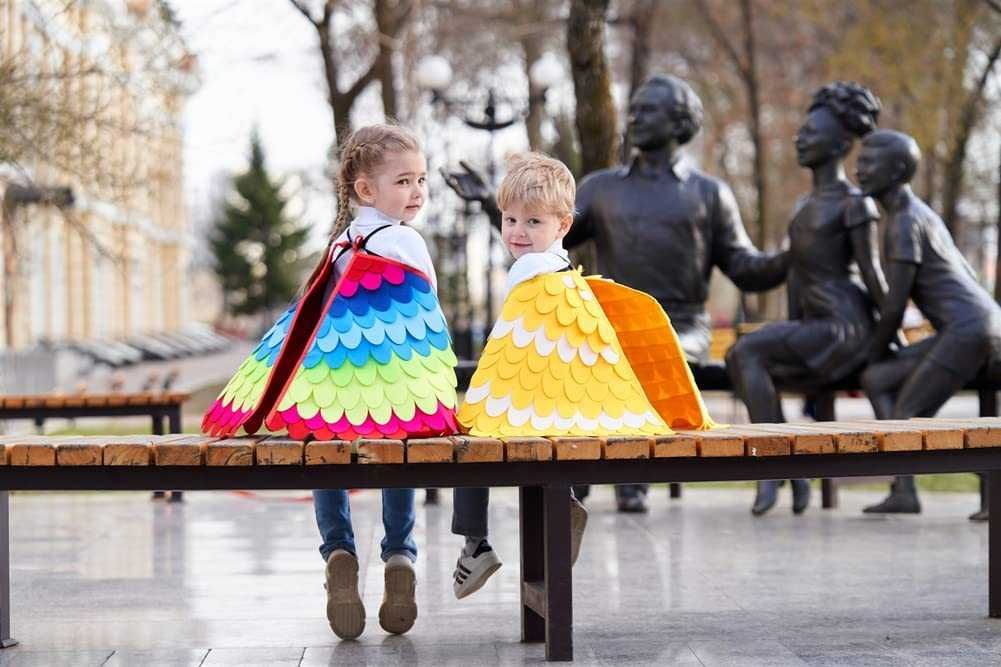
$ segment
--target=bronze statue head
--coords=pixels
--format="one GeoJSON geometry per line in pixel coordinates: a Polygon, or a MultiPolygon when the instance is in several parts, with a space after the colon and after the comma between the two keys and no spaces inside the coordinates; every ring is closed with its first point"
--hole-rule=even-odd
{"type": "Polygon", "coordinates": [[[862,143],[862,149],[857,162],[856,177],[865,194],[872,196],[878,196],[897,186],[911,182],[922,157],[917,143],[911,136],[901,132],[890,130],[878,130],[866,136],[862,143]]]}
{"type": "Polygon", "coordinates": [[[841,160],[847,155],[856,137],[863,137],[875,128],[881,107],[879,99],[868,89],[856,83],[837,81],[824,86],[815,93],[808,110],[806,120],[797,133],[795,140],[798,162],[802,167],[812,168],[833,160],[841,160]]]}
{"type": "Polygon", "coordinates": [[[689,85],[679,78],[668,75],[655,75],[646,80],[633,96],[629,103],[628,126],[632,143],[641,150],[656,150],[672,143],[677,146],[686,144],[701,128],[703,120],[703,109],[701,101],[689,85]]]}

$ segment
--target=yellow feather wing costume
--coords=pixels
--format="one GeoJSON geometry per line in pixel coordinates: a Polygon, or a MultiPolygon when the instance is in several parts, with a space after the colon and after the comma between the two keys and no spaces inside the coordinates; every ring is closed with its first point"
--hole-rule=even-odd
{"type": "MultiPolygon", "coordinates": [[[[584,279],[578,270],[542,274],[519,284],[510,293],[484,349],[456,420],[473,436],[666,434],[672,431],[652,403],[631,364],[630,353],[653,364],[661,358],[673,368],[660,374],[647,373],[655,385],[659,404],[670,410],[683,405],[685,417],[679,428],[698,420],[689,400],[682,400],[676,378],[686,378],[699,406],[701,402],[683,355],[664,356],[678,341],[661,309],[659,326],[669,331],[655,331],[662,346],[637,344],[639,338],[654,321],[651,312],[632,319],[624,315],[641,291],[618,292],[619,285],[606,280],[584,279]],[[629,346],[623,347],[601,299],[607,299],[618,320],[627,328],[629,346]]],[[[702,406],[703,421],[695,429],[712,425],[702,406]]]]}

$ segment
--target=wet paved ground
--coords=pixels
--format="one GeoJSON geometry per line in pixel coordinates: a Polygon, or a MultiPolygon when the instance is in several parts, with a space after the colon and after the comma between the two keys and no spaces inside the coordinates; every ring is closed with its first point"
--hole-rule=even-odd
{"type": "MultiPolygon", "coordinates": [[[[369,624],[359,642],[337,642],[325,621],[322,571],[311,508],[302,492],[257,494],[191,493],[184,504],[151,503],[146,494],[19,494],[13,500],[13,625],[20,646],[0,652],[0,665],[139,665],[516,664],[541,662],[543,646],[519,644],[517,501],[514,489],[494,491],[491,515],[493,541],[505,565],[481,591],[460,602],[452,597],[450,576],[460,543],[449,531],[450,493],[445,491],[441,507],[418,507],[418,622],[406,637],[387,636],[375,617],[381,600],[382,565],[378,558],[379,495],[368,491],[352,496],[369,624]]],[[[669,502],[665,487],[655,488],[650,515],[616,515],[610,487],[600,487],[589,500],[591,521],[574,577],[575,644],[577,664],[803,665],[988,665],[1001,663],[1001,621],[986,619],[986,526],[965,520],[978,502],[973,494],[925,494],[925,515],[884,519],[861,516],[859,509],[882,494],[855,488],[842,491],[841,509],[791,515],[787,488],[772,513],[756,521],[747,513],[753,492],[750,488],[686,486],[683,500],[669,502]]]]}

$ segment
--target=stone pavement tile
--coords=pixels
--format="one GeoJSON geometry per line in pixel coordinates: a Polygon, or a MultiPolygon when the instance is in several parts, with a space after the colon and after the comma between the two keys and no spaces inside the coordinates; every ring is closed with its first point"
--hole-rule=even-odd
{"type": "Polygon", "coordinates": [[[936,667],[940,665],[998,665],[1001,661],[1001,655],[996,651],[991,651],[980,646],[971,640],[960,637],[943,635],[936,638],[930,637],[917,641],[897,642],[894,654],[905,664],[917,667],[936,667]]]}
{"type": "Polygon", "coordinates": [[[807,664],[778,641],[770,640],[744,641],[727,640],[695,641],[689,644],[692,651],[705,667],[753,667],[758,666],[769,667],[801,666],[807,664]]]}
{"type": "Polygon", "coordinates": [[[112,654],[114,650],[46,651],[22,650],[16,647],[11,649],[4,649],[0,655],[0,664],[4,667],[100,667],[112,654]]]}
{"type": "Polygon", "coordinates": [[[702,665],[695,654],[685,642],[658,641],[655,637],[631,635],[598,642],[588,641],[587,637],[580,638],[575,646],[574,656],[576,663],[607,665],[638,665],[676,666],[702,665]]]}
{"type": "Polygon", "coordinates": [[[131,649],[117,650],[101,667],[199,667],[210,650],[202,648],[200,649],[165,649],[147,650],[131,649]]]}
{"type": "Polygon", "coordinates": [[[823,638],[813,637],[807,640],[782,643],[807,664],[820,667],[834,667],[840,665],[871,665],[878,667],[902,664],[901,657],[895,653],[894,646],[878,641],[859,641],[840,638],[835,630],[825,642],[823,638]]]}
{"type": "Polygon", "coordinates": [[[497,648],[489,642],[481,642],[472,637],[467,642],[453,643],[430,642],[421,637],[405,635],[369,635],[366,627],[366,633],[356,641],[338,641],[332,646],[306,648],[301,667],[319,667],[327,665],[377,665],[393,664],[410,665],[496,665],[499,660],[497,648]]]}
{"type": "MultiPolygon", "coordinates": [[[[14,605],[14,636],[21,642],[21,646],[56,650],[89,649],[101,646],[109,646],[119,649],[159,649],[216,647],[220,648],[259,647],[288,647],[290,643],[304,645],[324,645],[333,637],[322,611],[318,618],[269,620],[263,619],[185,618],[151,622],[131,622],[122,621],[93,623],[82,620],[52,624],[40,618],[19,620],[16,601],[14,605]]],[[[85,617],[88,607],[77,607],[81,617],[85,617]]]]}
{"type": "Polygon", "coordinates": [[[224,665],[236,665],[244,667],[277,665],[275,666],[299,665],[305,650],[303,647],[252,648],[246,647],[244,648],[214,648],[210,650],[202,663],[203,667],[216,667],[224,665]]]}

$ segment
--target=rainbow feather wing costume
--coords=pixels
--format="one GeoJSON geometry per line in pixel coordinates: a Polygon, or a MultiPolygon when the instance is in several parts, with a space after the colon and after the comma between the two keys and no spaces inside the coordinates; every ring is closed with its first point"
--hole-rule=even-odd
{"type": "Polygon", "coordinates": [[[666,315],[650,297],[608,281],[585,280],[577,270],[539,275],[516,286],[506,300],[500,317],[489,338],[457,418],[472,436],[502,436],[670,434],[669,422],[688,428],[712,427],[666,315]],[[661,384],[654,386],[656,400],[648,397],[643,379],[656,378],[643,366],[649,378],[638,377],[631,364],[633,358],[654,364],[666,363],[661,384]],[[630,345],[624,346],[603,307],[606,299],[611,305],[617,321],[626,327],[630,345]],[[671,413],[658,412],[657,405],[672,412],[682,405],[683,418],[676,421],[671,413]],[[637,298],[636,293],[651,300],[662,319],[655,320],[647,302],[637,298]],[[633,320],[622,312],[641,304],[643,309],[633,320]]]}
{"type": "Polygon", "coordinates": [[[258,406],[271,378],[274,366],[290,329],[298,304],[294,304],[284,312],[234,374],[203,418],[202,427],[203,432],[214,435],[229,435],[234,433],[250,419],[258,406]]]}
{"type": "Polygon", "coordinates": [[[276,342],[281,351],[269,358],[272,366],[262,389],[258,383],[244,396],[239,395],[248,378],[260,373],[257,349],[244,364],[235,376],[205,417],[202,429],[215,435],[230,435],[241,425],[250,434],[263,423],[272,432],[287,431],[295,439],[403,438],[455,434],[455,359],[441,308],[427,278],[407,265],[360,251],[356,251],[326,302],[323,297],[330,270],[329,262],[302,299],[280,342],[276,333],[268,348],[276,342]],[[229,414],[239,410],[243,416],[235,418],[229,414]]]}

